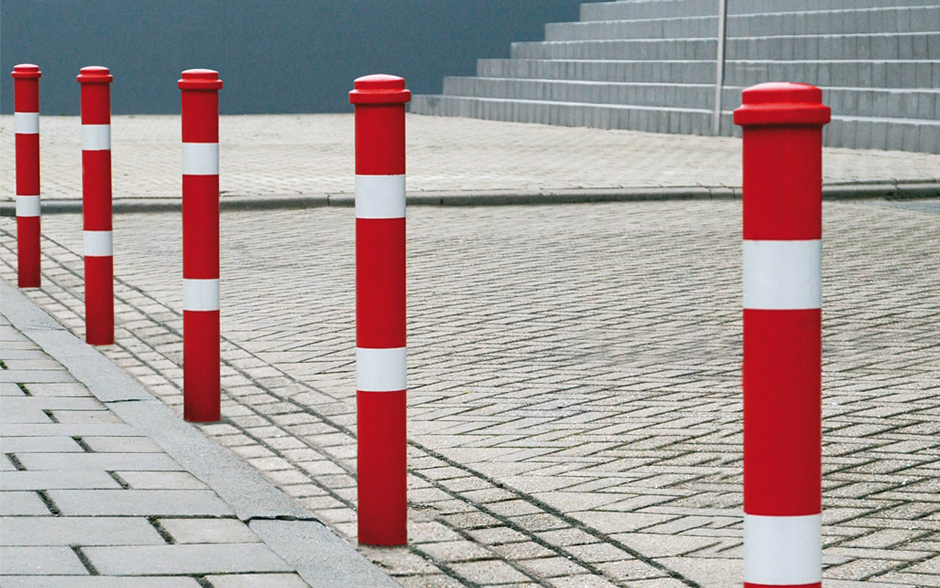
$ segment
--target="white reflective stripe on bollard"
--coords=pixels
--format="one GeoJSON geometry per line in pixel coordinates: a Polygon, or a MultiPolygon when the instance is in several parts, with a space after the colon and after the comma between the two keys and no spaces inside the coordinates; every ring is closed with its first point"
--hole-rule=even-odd
{"type": "Polygon", "coordinates": [[[84,255],[87,257],[103,257],[112,256],[113,252],[112,247],[112,231],[87,231],[83,231],[84,255]]]}
{"type": "Polygon", "coordinates": [[[356,348],[356,359],[357,391],[388,392],[406,390],[406,347],[385,349],[369,348],[356,348]]]}
{"type": "Polygon", "coordinates": [[[83,124],[81,137],[82,143],[82,150],[89,151],[111,150],[110,137],[110,124],[83,124]]]}
{"type": "Polygon", "coordinates": [[[388,219],[405,217],[406,198],[405,175],[355,175],[355,197],[356,217],[370,219],[388,219]]]}
{"type": "Polygon", "coordinates": [[[220,308],[219,279],[183,279],[183,307],[184,311],[218,311],[220,308]]]}
{"type": "Polygon", "coordinates": [[[34,112],[30,113],[14,112],[14,128],[15,134],[39,134],[39,112],[34,112]]]}
{"type": "Polygon", "coordinates": [[[219,143],[183,143],[183,160],[182,171],[183,175],[219,175],[219,143]]]}
{"type": "Polygon", "coordinates": [[[763,516],[744,514],[744,582],[765,585],[801,585],[821,582],[821,514],[801,516],[763,516]]]}
{"type": "Polygon", "coordinates": [[[810,240],[779,241],[743,240],[744,309],[784,310],[817,309],[822,307],[821,286],[821,240],[810,240]]]}
{"type": "Polygon", "coordinates": [[[18,195],[15,197],[16,217],[39,217],[41,212],[40,201],[40,196],[37,195],[23,196],[18,195]]]}

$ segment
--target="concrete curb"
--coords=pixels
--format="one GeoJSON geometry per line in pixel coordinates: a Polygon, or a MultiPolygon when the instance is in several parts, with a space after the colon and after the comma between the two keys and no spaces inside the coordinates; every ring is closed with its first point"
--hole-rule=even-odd
{"type": "Polygon", "coordinates": [[[126,373],[96,350],[79,339],[15,288],[0,280],[3,312],[14,326],[60,363],[97,398],[122,419],[145,434],[181,465],[208,486],[232,507],[239,519],[247,523],[277,555],[296,568],[301,577],[312,586],[347,587],[371,586],[392,588],[399,585],[368,561],[352,547],[337,537],[307,511],[271,484],[250,466],[185,422],[126,373]]]}
{"type": "MultiPolygon", "coordinates": [[[[489,191],[433,191],[408,193],[407,200],[408,205],[434,206],[487,206],[564,204],[579,203],[741,199],[741,187],[683,187],[624,188],[614,189],[575,189],[540,191],[493,190],[489,191]]],[[[931,179],[920,181],[891,181],[827,184],[823,186],[823,200],[876,199],[915,199],[940,197],[940,180],[931,179]]],[[[293,210],[324,207],[354,207],[354,195],[346,193],[270,196],[222,196],[219,209],[226,211],[275,210],[293,210]]],[[[115,214],[170,212],[182,211],[181,198],[116,199],[113,205],[115,214]]],[[[76,214],[82,212],[82,202],[78,199],[42,201],[42,214],[76,214]]],[[[15,204],[10,201],[0,202],[0,216],[9,217],[15,216],[15,204]]]]}

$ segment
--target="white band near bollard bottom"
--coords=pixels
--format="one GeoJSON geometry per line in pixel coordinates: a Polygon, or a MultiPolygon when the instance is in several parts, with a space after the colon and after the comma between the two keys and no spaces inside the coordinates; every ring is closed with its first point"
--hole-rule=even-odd
{"type": "Polygon", "coordinates": [[[113,256],[113,250],[112,231],[89,231],[83,231],[83,251],[85,256],[100,257],[113,256]]]}
{"type": "Polygon", "coordinates": [[[821,582],[822,563],[821,514],[801,516],[765,516],[744,514],[744,582],[761,585],[801,586],[821,582]]]}
{"type": "Polygon", "coordinates": [[[16,215],[18,217],[39,217],[41,213],[40,196],[26,196],[16,195],[15,199],[16,215]]]}
{"type": "Polygon", "coordinates": [[[183,279],[183,311],[220,311],[220,300],[219,279],[183,279]]]}
{"type": "Polygon", "coordinates": [[[365,392],[390,392],[406,390],[407,386],[406,368],[407,364],[407,347],[400,348],[356,348],[356,357],[357,390],[365,392]]]}

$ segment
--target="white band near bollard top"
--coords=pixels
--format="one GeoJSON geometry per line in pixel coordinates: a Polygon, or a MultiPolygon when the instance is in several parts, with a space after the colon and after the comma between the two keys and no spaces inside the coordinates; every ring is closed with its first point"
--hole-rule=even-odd
{"type": "Polygon", "coordinates": [[[39,112],[14,112],[14,130],[15,134],[39,134],[39,112]]]}
{"type": "Polygon", "coordinates": [[[99,151],[111,149],[110,134],[110,124],[82,124],[81,133],[82,151],[99,151]]]}
{"type": "Polygon", "coordinates": [[[183,175],[219,175],[219,143],[183,143],[183,154],[182,171],[183,175]]]}
{"type": "Polygon", "coordinates": [[[356,217],[366,219],[401,218],[405,217],[406,205],[406,194],[405,175],[355,175],[355,199],[356,217]]]}
{"type": "Polygon", "coordinates": [[[743,240],[744,309],[782,310],[818,309],[822,307],[821,264],[822,245],[820,240],[743,240]]]}
{"type": "Polygon", "coordinates": [[[220,311],[220,302],[219,279],[183,279],[183,311],[220,311]]]}

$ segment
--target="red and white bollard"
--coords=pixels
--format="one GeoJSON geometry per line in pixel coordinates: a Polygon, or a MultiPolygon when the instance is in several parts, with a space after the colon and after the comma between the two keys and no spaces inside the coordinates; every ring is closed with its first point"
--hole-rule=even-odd
{"type": "Polygon", "coordinates": [[[356,79],[349,100],[355,106],[356,176],[355,180],[356,246],[357,346],[356,352],[358,435],[358,542],[371,545],[401,545],[407,543],[406,331],[405,179],[405,105],[411,97],[403,78],[386,75],[372,75],[356,79]]]}
{"type": "Polygon", "coordinates": [[[769,82],[743,91],[742,106],[734,112],[734,123],[743,126],[743,192],[744,356],[743,379],[744,403],[744,587],[787,586],[806,588],[821,587],[821,331],[822,127],[830,121],[830,109],[822,104],[822,91],[811,85],[769,82]]]}
{"type": "Polygon", "coordinates": [[[183,192],[183,215],[184,419],[193,422],[210,422],[220,420],[220,305],[219,286],[220,264],[219,229],[219,113],[218,92],[223,84],[215,70],[193,69],[183,72],[177,86],[182,90],[183,192]]]}
{"type": "Polygon", "coordinates": [[[40,267],[40,161],[39,124],[39,80],[41,73],[37,65],[30,64],[15,65],[12,75],[14,82],[14,108],[17,238],[18,286],[22,288],[41,287],[40,267]]]}
{"type": "Polygon", "coordinates": [[[113,77],[107,68],[98,66],[83,67],[77,79],[81,86],[81,98],[84,248],[86,322],[86,341],[93,345],[109,345],[114,343],[114,307],[112,231],[112,186],[110,132],[110,87],[113,77]]]}

